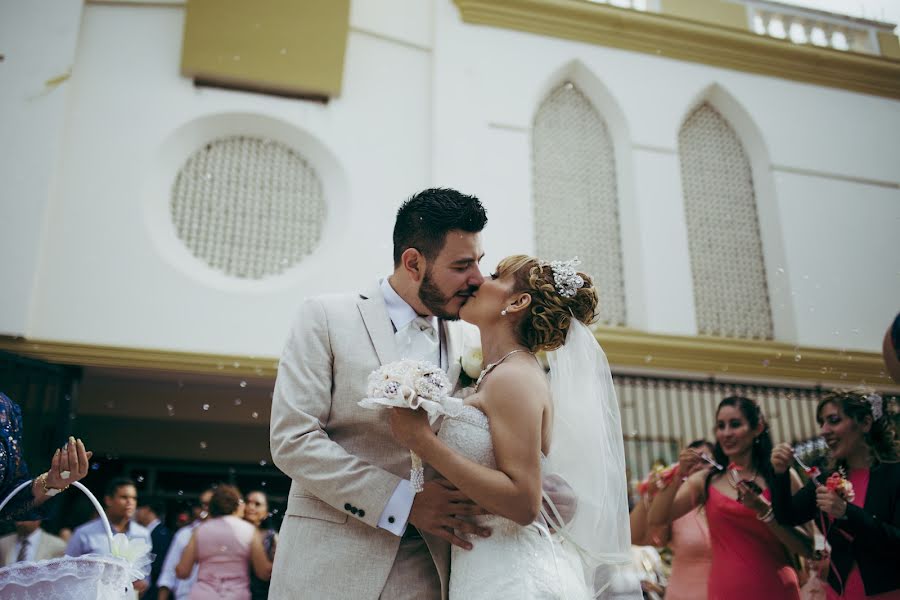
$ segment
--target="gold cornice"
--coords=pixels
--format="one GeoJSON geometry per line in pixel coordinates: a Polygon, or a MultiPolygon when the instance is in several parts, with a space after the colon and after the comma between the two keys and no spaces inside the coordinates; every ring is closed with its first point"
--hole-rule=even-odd
{"type": "Polygon", "coordinates": [[[39,340],[29,340],[20,337],[0,336],[0,350],[11,353],[56,364],[73,365],[82,367],[176,373],[239,378],[274,379],[277,369],[278,359],[273,357],[261,357],[199,353],[167,350],[147,349],[39,340]]]}
{"type": "Polygon", "coordinates": [[[885,373],[885,366],[881,355],[877,353],[805,347],[765,340],[744,340],[703,336],[681,336],[653,334],[622,328],[604,328],[597,329],[597,337],[604,348],[612,365],[622,367],[639,367],[643,369],[674,371],[737,379],[744,377],[763,380],[792,381],[836,387],[851,387],[861,384],[894,387],[893,383],[885,373]]]}
{"type": "Polygon", "coordinates": [[[511,29],[618,48],[747,72],[900,99],[900,60],[798,44],[742,30],[723,27],[656,13],[648,13],[580,0],[454,0],[464,22],[511,29]]]}
{"type": "MultiPolygon", "coordinates": [[[[895,387],[885,374],[881,355],[876,353],[801,347],[771,341],[741,340],[700,336],[678,336],[654,334],[627,329],[602,327],[596,332],[613,367],[634,367],[651,372],[676,372],[695,376],[737,379],[745,378],[839,387],[851,387],[862,383],[879,387],[895,387]]],[[[0,336],[0,350],[50,363],[154,373],[171,373],[266,380],[274,379],[277,369],[277,357],[255,357],[130,348],[37,340],[0,336]]]]}

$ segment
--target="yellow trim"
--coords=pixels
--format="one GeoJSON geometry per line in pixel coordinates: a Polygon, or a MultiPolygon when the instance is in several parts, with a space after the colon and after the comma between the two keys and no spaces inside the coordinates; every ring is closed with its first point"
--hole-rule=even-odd
{"type": "MultiPolygon", "coordinates": [[[[850,387],[861,384],[893,387],[888,377],[880,354],[860,351],[844,352],[835,350],[794,346],[777,342],[706,337],[673,336],[647,333],[628,329],[603,327],[597,330],[597,336],[604,348],[611,364],[617,367],[637,367],[651,371],[670,371],[706,376],[733,378],[749,377],[775,381],[786,380],[840,387],[850,387]]],[[[0,335],[0,351],[54,363],[104,368],[258,379],[275,379],[278,358],[196,353],[32,340],[0,335]]]]}
{"type": "Polygon", "coordinates": [[[0,350],[46,362],[87,367],[136,370],[230,377],[274,379],[277,369],[278,359],[271,357],[255,357],[160,350],[24,339],[20,337],[0,336],[0,350]]]}
{"type": "Polygon", "coordinates": [[[742,30],[712,25],[662,14],[648,13],[578,0],[454,0],[464,22],[510,29],[613,47],[758,74],[900,99],[900,61],[880,56],[874,56],[796,44],[742,30]]]}
{"type": "Polygon", "coordinates": [[[242,0],[188,0],[186,6],[181,61],[181,74],[202,83],[285,95],[325,99],[340,96],[345,51],[349,22],[349,0],[242,0]]]}
{"type": "Polygon", "coordinates": [[[740,29],[746,29],[748,19],[746,6],[722,0],[661,0],[660,12],[666,15],[722,26],[740,29]]]}

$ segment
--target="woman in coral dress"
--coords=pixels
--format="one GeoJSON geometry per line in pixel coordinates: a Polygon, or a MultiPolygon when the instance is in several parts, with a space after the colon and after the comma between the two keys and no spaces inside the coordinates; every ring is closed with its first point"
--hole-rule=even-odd
{"type": "MultiPolygon", "coordinates": [[[[798,576],[790,561],[790,554],[808,555],[812,548],[811,538],[776,522],[769,501],[769,489],[773,476],[770,459],[772,445],[765,420],[758,405],[746,397],[729,397],[720,402],[716,416],[714,461],[729,467],[688,475],[702,458],[694,449],[685,449],[679,457],[679,472],[670,484],[658,494],[650,509],[649,522],[651,527],[664,525],[702,506],[707,518],[712,549],[712,561],[707,590],[708,600],[799,600],[798,576]]],[[[799,478],[794,473],[796,489],[800,487],[799,478]]]]}

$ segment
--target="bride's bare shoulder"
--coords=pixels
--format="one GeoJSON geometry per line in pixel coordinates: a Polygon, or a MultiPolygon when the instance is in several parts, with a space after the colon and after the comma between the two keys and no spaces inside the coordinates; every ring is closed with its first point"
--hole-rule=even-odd
{"type": "Polygon", "coordinates": [[[530,365],[526,363],[518,362],[506,365],[501,365],[494,370],[479,389],[479,403],[485,408],[485,412],[509,409],[515,410],[524,408],[525,406],[544,407],[550,399],[549,385],[543,370],[536,365],[530,365]]]}

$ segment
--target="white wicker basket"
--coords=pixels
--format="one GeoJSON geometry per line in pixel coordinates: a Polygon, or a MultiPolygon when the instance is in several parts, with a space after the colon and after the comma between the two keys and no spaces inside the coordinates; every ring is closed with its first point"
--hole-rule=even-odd
{"type": "MultiPolygon", "coordinates": [[[[136,597],[132,584],[132,567],[126,560],[108,555],[89,554],[77,557],[66,557],[34,562],[19,562],[0,569],[0,600],[122,600],[136,597]]],[[[79,482],[74,481],[73,485],[86,494],[96,509],[105,527],[109,542],[112,550],[112,531],[104,510],[93,494],[79,482]]],[[[29,481],[19,486],[0,503],[0,511],[22,489],[33,482],[29,481]]]]}

